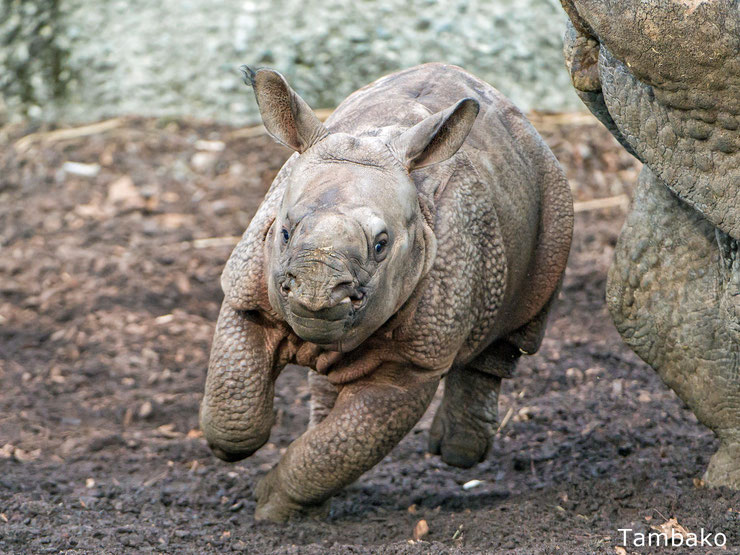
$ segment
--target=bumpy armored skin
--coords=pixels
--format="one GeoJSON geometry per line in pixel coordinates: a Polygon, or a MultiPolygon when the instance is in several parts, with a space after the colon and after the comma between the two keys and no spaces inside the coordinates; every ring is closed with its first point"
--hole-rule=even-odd
{"type": "Polygon", "coordinates": [[[521,353],[534,354],[540,345],[551,301],[557,294],[569,251],[573,220],[569,186],[555,158],[519,110],[487,84],[453,65],[429,64],[385,77],[349,96],[323,125],[278,73],[267,70],[245,72],[256,93],[265,127],[276,139],[299,152],[284,165],[221,276],[225,297],[216,331],[201,412],[201,426],[214,453],[227,461],[247,457],[267,441],[272,423],[273,382],[287,362],[310,367],[311,415],[309,429],[289,447],[281,461],[258,485],[256,518],[283,521],[296,514],[323,515],[330,497],[381,460],[416,423],[429,405],[440,379],[448,372],[445,397],[434,422],[429,447],[451,465],[470,466],[485,457],[494,431],[501,378],[510,376],[521,353]]]}
{"type": "Polygon", "coordinates": [[[737,357],[740,346],[740,262],[737,256],[737,240],[740,234],[740,10],[737,0],[561,0],[573,24],[566,33],[565,55],[573,83],[584,102],[626,148],[644,162],[633,208],[620,235],[607,286],[607,302],[616,326],[627,342],[693,410],[699,420],[717,433],[722,445],[712,458],[704,480],[709,484],[740,488],[740,377],[737,357]]]}

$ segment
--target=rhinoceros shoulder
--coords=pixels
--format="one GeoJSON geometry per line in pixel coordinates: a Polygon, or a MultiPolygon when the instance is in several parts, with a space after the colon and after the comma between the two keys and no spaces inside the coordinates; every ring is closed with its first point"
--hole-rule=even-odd
{"type": "Polygon", "coordinates": [[[276,177],[252,220],[228,259],[221,277],[221,283],[225,298],[233,308],[240,310],[261,310],[272,314],[267,295],[267,285],[265,273],[265,243],[268,239],[272,225],[276,218],[285,190],[285,185],[296,155],[295,155],[284,164],[276,177]]]}

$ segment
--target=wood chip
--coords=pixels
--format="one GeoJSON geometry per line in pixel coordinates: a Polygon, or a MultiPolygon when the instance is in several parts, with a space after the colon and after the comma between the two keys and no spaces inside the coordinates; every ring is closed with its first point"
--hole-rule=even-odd
{"type": "Polygon", "coordinates": [[[138,416],[143,419],[149,418],[153,413],[153,405],[151,401],[145,401],[140,407],[138,412],[138,416]]]}
{"type": "Polygon", "coordinates": [[[197,150],[207,151],[212,152],[222,152],[225,148],[226,144],[222,141],[214,140],[197,140],[194,145],[197,150]]]}
{"type": "Polygon", "coordinates": [[[100,170],[100,165],[96,164],[90,164],[67,161],[63,164],[62,169],[65,173],[86,177],[96,177],[100,170]]]}
{"type": "Polygon", "coordinates": [[[157,432],[161,435],[167,438],[178,438],[183,436],[183,434],[179,432],[175,431],[175,424],[172,423],[168,424],[162,425],[157,428],[157,432]]]}
{"type": "Polygon", "coordinates": [[[429,528],[426,520],[422,519],[416,523],[414,528],[413,535],[413,539],[417,541],[429,533],[429,528]]]}
{"type": "Polygon", "coordinates": [[[228,236],[224,237],[216,237],[200,239],[185,242],[181,244],[197,249],[204,248],[209,248],[225,246],[233,247],[241,240],[241,236],[228,236]]]}
{"type": "Polygon", "coordinates": [[[38,459],[41,453],[41,449],[36,449],[32,451],[26,451],[16,447],[13,453],[14,458],[20,462],[30,462],[38,459]]]}
{"type": "Polygon", "coordinates": [[[479,486],[483,483],[481,480],[473,479],[463,484],[462,488],[467,491],[475,488],[479,486]]]}
{"type": "Polygon", "coordinates": [[[132,407],[128,407],[125,412],[123,420],[123,427],[126,428],[130,426],[133,420],[133,417],[134,411],[132,407]]]}

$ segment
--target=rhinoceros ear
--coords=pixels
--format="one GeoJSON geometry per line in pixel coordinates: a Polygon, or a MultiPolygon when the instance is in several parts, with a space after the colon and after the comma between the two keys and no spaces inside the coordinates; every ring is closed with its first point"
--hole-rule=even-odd
{"type": "Polygon", "coordinates": [[[479,103],[471,98],[464,98],[449,108],[429,116],[391,141],[391,147],[404,165],[410,171],[443,161],[454,155],[462,145],[471,130],[479,111],[479,103]]]}
{"type": "Polygon", "coordinates": [[[279,73],[270,69],[260,69],[255,72],[245,65],[241,69],[246,84],[251,85],[254,91],[264,125],[268,133],[278,142],[301,153],[327,136],[329,132],[305,101],[291,89],[284,77],[279,73]]]}

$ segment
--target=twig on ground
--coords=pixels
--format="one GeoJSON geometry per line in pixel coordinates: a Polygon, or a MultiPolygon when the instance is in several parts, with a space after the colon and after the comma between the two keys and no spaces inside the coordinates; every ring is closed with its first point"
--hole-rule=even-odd
{"type": "Polygon", "coordinates": [[[628,208],[630,200],[626,194],[621,194],[616,196],[604,198],[599,198],[586,201],[574,202],[574,212],[577,213],[601,209],[619,207],[626,210],[628,208]]]}
{"type": "Polygon", "coordinates": [[[60,129],[52,131],[32,133],[23,137],[14,143],[15,148],[19,151],[26,151],[34,142],[49,142],[73,139],[93,135],[114,129],[122,125],[125,120],[122,118],[114,118],[92,124],[79,127],[60,129]]]}
{"type": "Polygon", "coordinates": [[[234,246],[241,240],[241,236],[225,236],[221,237],[215,237],[192,240],[193,241],[186,241],[178,243],[179,245],[197,249],[202,248],[207,248],[225,246],[234,246]]]}
{"type": "Polygon", "coordinates": [[[496,429],[496,433],[500,432],[506,425],[512,416],[514,411],[513,407],[509,407],[509,408],[506,414],[502,420],[497,430],[496,429]]]}

